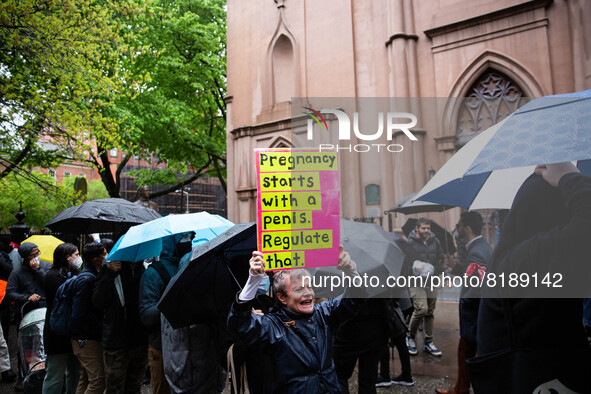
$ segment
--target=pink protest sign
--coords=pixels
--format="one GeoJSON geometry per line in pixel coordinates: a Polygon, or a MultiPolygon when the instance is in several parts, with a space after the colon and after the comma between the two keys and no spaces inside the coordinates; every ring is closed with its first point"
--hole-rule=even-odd
{"type": "Polygon", "coordinates": [[[338,157],[335,151],[322,151],[307,149],[259,149],[255,150],[258,189],[257,198],[257,229],[258,249],[265,254],[266,270],[274,270],[328,266],[337,264],[340,235],[340,192],[338,162],[338,157]]]}

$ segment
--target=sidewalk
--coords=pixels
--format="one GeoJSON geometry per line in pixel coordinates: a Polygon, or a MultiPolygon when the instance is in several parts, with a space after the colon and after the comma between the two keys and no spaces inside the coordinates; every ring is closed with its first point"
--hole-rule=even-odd
{"type": "MultiPolygon", "coordinates": [[[[418,354],[415,356],[411,356],[411,367],[413,375],[418,375],[436,377],[448,377],[455,380],[457,372],[457,347],[459,339],[459,327],[458,302],[442,301],[438,301],[435,313],[435,324],[434,343],[442,352],[442,357],[435,357],[428,354],[423,351],[423,345],[424,341],[421,331],[417,334],[416,339],[418,354]]],[[[400,371],[400,365],[396,354],[395,371],[400,371]]]]}
{"type": "MultiPolygon", "coordinates": [[[[445,288],[440,290],[435,315],[435,324],[434,343],[442,352],[442,357],[435,357],[423,352],[423,337],[421,331],[417,335],[416,340],[419,353],[415,356],[411,356],[411,368],[413,377],[415,381],[415,385],[411,387],[395,386],[395,385],[385,388],[378,388],[378,393],[434,393],[434,389],[438,387],[445,388],[450,388],[454,385],[457,373],[457,346],[459,338],[459,314],[458,309],[459,289],[451,289],[445,288]]],[[[401,372],[397,351],[395,355],[394,367],[391,363],[391,374],[395,376],[401,372]]],[[[356,392],[356,382],[351,388],[351,392],[356,392]]]]}

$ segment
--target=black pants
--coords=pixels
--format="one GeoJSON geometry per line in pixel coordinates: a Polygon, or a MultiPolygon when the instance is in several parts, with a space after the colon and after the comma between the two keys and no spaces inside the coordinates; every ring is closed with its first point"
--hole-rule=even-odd
{"type": "Polygon", "coordinates": [[[336,371],[341,387],[343,393],[349,393],[348,386],[348,379],[352,376],[357,360],[359,360],[358,375],[358,393],[362,394],[371,393],[376,393],[377,370],[381,355],[381,350],[385,345],[380,345],[379,347],[371,348],[361,353],[353,353],[341,352],[335,349],[333,357],[336,371]]]}
{"type": "MultiPolygon", "coordinates": [[[[402,369],[402,375],[409,377],[411,376],[410,357],[406,343],[405,336],[400,336],[392,340],[392,342],[398,351],[402,369]]],[[[389,369],[390,349],[388,345],[386,345],[381,352],[380,365],[380,374],[384,377],[388,377],[390,373],[389,369]]]]}

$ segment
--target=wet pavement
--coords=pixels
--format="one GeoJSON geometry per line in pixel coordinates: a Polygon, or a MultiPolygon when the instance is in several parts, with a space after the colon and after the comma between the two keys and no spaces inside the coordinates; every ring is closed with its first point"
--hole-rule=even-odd
{"type": "MultiPolygon", "coordinates": [[[[418,375],[434,377],[449,377],[455,380],[457,369],[457,347],[459,339],[459,323],[458,302],[438,301],[435,313],[435,329],[433,341],[436,346],[442,351],[442,357],[435,357],[423,351],[423,339],[422,332],[419,332],[416,337],[418,353],[416,356],[411,356],[411,369],[413,375],[418,375]]],[[[397,359],[395,362],[395,370],[399,372],[399,363],[397,359]]]]}
{"type": "MultiPolygon", "coordinates": [[[[416,356],[411,356],[411,370],[416,385],[408,387],[393,385],[389,387],[377,388],[378,394],[385,393],[434,393],[435,388],[450,388],[454,385],[457,373],[457,346],[459,338],[459,316],[458,309],[459,289],[440,289],[437,306],[435,311],[434,342],[442,352],[442,357],[435,357],[423,352],[423,339],[422,332],[418,333],[416,339],[419,352],[416,356]]],[[[396,376],[402,372],[396,351],[395,360],[390,365],[391,376],[396,376]]],[[[349,380],[349,389],[351,393],[357,393],[356,374],[349,380]]]]}

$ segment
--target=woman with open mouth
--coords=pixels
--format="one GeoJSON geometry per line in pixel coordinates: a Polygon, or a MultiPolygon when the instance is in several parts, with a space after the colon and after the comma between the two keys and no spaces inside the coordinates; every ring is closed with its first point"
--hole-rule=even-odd
{"type": "MultiPolygon", "coordinates": [[[[274,362],[273,375],[274,393],[340,393],[341,389],[335,371],[332,355],[332,333],[338,324],[354,315],[363,304],[360,298],[341,297],[314,304],[314,291],[311,286],[310,274],[305,270],[284,270],[275,273],[273,286],[277,306],[265,315],[251,314],[253,300],[257,289],[264,276],[265,264],[262,252],[254,251],[250,260],[250,272],[248,281],[234,303],[228,319],[228,327],[244,344],[263,346],[271,352],[274,362]]],[[[355,264],[341,246],[337,268],[352,277],[358,276],[355,264]]]]}

